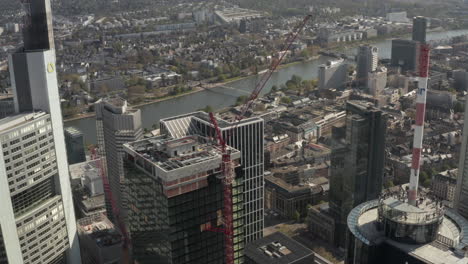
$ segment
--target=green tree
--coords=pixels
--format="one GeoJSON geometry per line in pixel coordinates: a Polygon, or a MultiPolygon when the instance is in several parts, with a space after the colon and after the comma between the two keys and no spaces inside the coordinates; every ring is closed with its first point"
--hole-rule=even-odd
{"type": "Polygon", "coordinates": [[[394,184],[392,180],[387,180],[384,185],[385,188],[389,188],[394,187],[394,184]]]}
{"type": "Polygon", "coordinates": [[[299,222],[301,219],[301,214],[296,210],[293,215],[293,219],[297,222],[299,222]]]}
{"type": "Polygon", "coordinates": [[[239,96],[236,100],[236,101],[235,105],[238,106],[243,104],[247,102],[248,98],[247,96],[243,95],[244,96],[239,96]]]}
{"type": "Polygon", "coordinates": [[[286,97],[282,97],[281,99],[281,103],[289,105],[289,103],[290,105],[292,101],[291,98],[284,96],[286,97]]]}
{"type": "Polygon", "coordinates": [[[208,105],[204,108],[200,109],[201,110],[208,113],[214,112],[213,108],[211,107],[213,106],[208,105]]]}
{"type": "Polygon", "coordinates": [[[291,77],[291,81],[297,86],[299,86],[301,84],[302,80],[302,78],[300,76],[294,75],[291,77]]]}
{"type": "Polygon", "coordinates": [[[457,102],[454,106],[454,112],[457,113],[463,113],[464,111],[464,106],[461,102],[457,102]]]}
{"type": "Polygon", "coordinates": [[[278,91],[278,86],[277,85],[273,85],[271,89],[272,92],[274,92],[278,91]]]}

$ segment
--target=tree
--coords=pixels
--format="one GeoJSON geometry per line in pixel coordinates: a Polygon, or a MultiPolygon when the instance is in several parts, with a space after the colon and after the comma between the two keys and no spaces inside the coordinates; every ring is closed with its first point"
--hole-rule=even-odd
{"type": "Polygon", "coordinates": [[[272,92],[274,92],[278,91],[278,86],[277,85],[273,85],[271,89],[272,92]]]}
{"type": "Polygon", "coordinates": [[[302,80],[302,78],[301,77],[297,75],[293,75],[291,78],[291,81],[297,86],[299,86],[301,84],[302,80]]]}
{"type": "Polygon", "coordinates": [[[202,111],[209,113],[214,112],[213,108],[211,107],[213,106],[208,105],[204,108],[200,109],[202,111]]]}
{"type": "Polygon", "coordinates": [[[236,101],[235,105],[238,106],[243,104],[246,103],[248,98],[246,97],[248,96],[242,95],[244,96],[239,96],[236,100],[236,101]]]}
{"type": "Polygon", "coordinates": [[[300,213],[296,210],[293,215],[293,219],[297,222],[299,222],[301,218],[301,217],[300,213]]]}
{"type": "Polygon", "coordinates": [[[464,111],[464,106],[461,102],[457,102],[454,106],[454,112],[457,113],[463,113],[464,111]]]}
{"type": "Polygon", "coordinates": [[[282,97],[281,99],[281,103],[289,105],[290,103],[291,105],[292,100],[290,98],[285,96],[286,97],[282,97]]]}
{"type": "Polygon", "coordinates": [[[394,187],[394,184],[392,180],[387,180],[384,185],[385,188],[389,188],[394,187]]]}

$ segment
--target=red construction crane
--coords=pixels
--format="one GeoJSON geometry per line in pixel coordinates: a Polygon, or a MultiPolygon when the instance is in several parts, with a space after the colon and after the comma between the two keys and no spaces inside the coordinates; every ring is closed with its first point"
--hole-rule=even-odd
{"type": "Polygon", "coordinates": [[[124,243],[123,245],[125,249],[128,247],[130,241],[126,227],[123,221],[121,220],[119,207],[113,197],[110,187],[108,179],[106,175],[104,166],[102,161],[102,157],[99,157],[94,146],[91,150],[91,159],[96,161],[97,166],[99,170],[102,179],[105,198],[110,202],[112,209],[112,213],[113,219],[117,222],[119,230],[120,230],[124,238],[124,243]]]}
{"type": "Polygon", "coordinates": [[[303,29],[307,22],[311,19],[312,15],[307,15],[302,22],[298,24],[288,36],[283,48],[279,55],[278,59],[274,60],[273,61],[268,71],[263,75],[246,102],[241,108],[240,114],[236,116],[234,124],[228,131],[226,138],[224,138],[219,127],[216,119],[213,113],[209,114],[211,122],[216,132],[217,143],[220,147],[222,151],[222,160],[221,171],[224,176],[223,181],[223,195],[224,199],[223,218],[224,229],[215,228],[211,228],[210,231],[223,232],[225,236],[225,252],[226,264],[233,264],[234,262],[233,224],[232,183],[234,178],[234,165],[231,159],[230,151],[227,146],[227,143],[232,133],[234,133],[240,122],[244,118],[246,113],[252,106],[253,101],[257,98],[274,72],[282,62],[291,46],[303,29]]]}

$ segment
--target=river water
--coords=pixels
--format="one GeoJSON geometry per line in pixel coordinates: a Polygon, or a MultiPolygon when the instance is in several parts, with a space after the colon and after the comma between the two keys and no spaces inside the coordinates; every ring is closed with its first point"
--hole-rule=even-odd
{"type": "MultiPolygon", "coordinates": [[[[241,80],[230,83],[225,87],[219,87],[180,97],[164,101],[146,105],[141,107],[143,124],[147,128],[151,128],[153,124],[156,124],[160,119],[195,111],[209,105],[216,109],[224,108],[234,104],[237,98],[242,95],[248,95],[254,88],[260,76],[252,76],[241,80]]],[[[281,69],[274,73],[272,77],[265,87],[262,94],[269,92],[273,85],[281,85],[291,78],[293,74],[300,76],[303,79],[313,79],[317,78],[318,66],[326,62],[326,57],[319,58],[308,62],[297,64],[281,69]]],[[[65,127],[74,126],[85,134],[85,144],[92,144],[96,142],[96,130],[94,117],[65,122],[65,127]]],[[[427,33],[427,40],[438,40],[450,38],[456,36],[468,34],[468,30],[456,30],[452,31],[427,33]]],[[[371,44],[379,48],[379,58],[390,58],[391,54],[391,39],[371,44]]],[[[351,51],[347,54],[355,54],[355,51],[351,51]]]]}

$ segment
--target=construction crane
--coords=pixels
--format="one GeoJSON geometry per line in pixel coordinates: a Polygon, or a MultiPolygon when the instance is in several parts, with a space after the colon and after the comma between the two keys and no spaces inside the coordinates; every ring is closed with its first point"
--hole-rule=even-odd
{"type": "Polygon", "coordinates": [[[232,185],[234,178],[234,165],[231,159],[230,151],[227,144],[232,133],[234,133],[240,122],[244,118],[247,111],[251,108],[254,101],[259,95],[270,79],[272,75],[284,59],[288,51],[303,29],[308,21],[312,18],[312,15],[307,15],[293,30],[288,36],[278,58],[274,60],[266,73],[262,75],[260,80],[246,102],[241,108],[240,114],[236,116],[234,123],[229,129],[225,139],[223,136],[213,113],[209,114],[211,123],[214,128],[216,135],[217,143],[222,152],[222,157],[221,172],[223,176],[223,196],[224,200],[223,217],[223,222],[224,228],[211,228],[210,231],[223,232],[225,240],[225,254],[226,264],[234,264],[234,247],[233,238],[234,234],[233,225],[232,185]]]}
{"type": "Polygon", "coordinates": [[[119,207],[113,197],[110,187],[108,179],[106,175],[104,166],[102,161],[102,157],[97,154],[96,147],[92,147],[91,150],[91,159],[96,161],[97,166],[99,170],[102,179],[104,192],[106,200],[110,202],[112,211],[113,218],[116,220],[118,227],[124,237],[124,241],[123,245],[124,249],[127,249],[130,241],[126,227],[123,221],[121,220],[119,207]]]}

